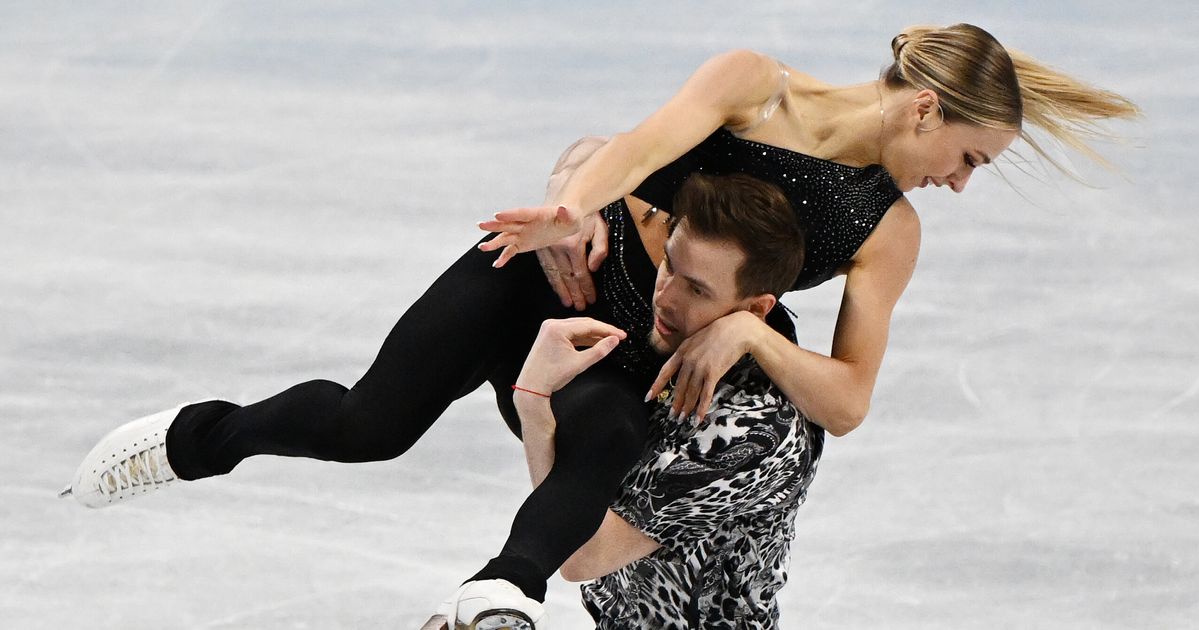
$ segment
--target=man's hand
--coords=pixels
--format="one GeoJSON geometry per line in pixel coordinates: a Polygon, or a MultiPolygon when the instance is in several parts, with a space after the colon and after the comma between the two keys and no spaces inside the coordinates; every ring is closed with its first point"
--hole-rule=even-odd
{"type": "Polygon", "coordinates": [[[566,319],[551,319],[544,322],[525,362],[516,384],[523,388],[546,394],[558,391],[579,374],[596,363],[613,350],[626,336],[625,332],[614,326],[589,318],[570,318],[566,319]]]}
{"type": "Polygon", "coordinates": [[[608,236],[607,225],[597,212],[583,219],[581,231],[549,246],[536,250],[537,256],[548,281],[561,300],[563,305],[581,311],[596,301],[596,289],[591,274],[598,270],[608,251],[608,236]],[[586,251],[590,243],[591,252],[586,251]]]}
{"type": "Polygon", "coordinates": [[[717,319],[685,340],[661,369],[647,396],[647,401],[657,396],[674,377],[672,414],[684,417],[695,414],[700,421],[708,412],[717,382],[751,349],[754,338],[761,332],[764,322],[748,311],[738,311],[717,319]]]}

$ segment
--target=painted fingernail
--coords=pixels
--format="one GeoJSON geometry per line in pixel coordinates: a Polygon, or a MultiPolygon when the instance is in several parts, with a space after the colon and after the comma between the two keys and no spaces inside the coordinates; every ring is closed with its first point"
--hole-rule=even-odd
{"type": "Polygon", "coordinates": [[[651,400],[652,396],[652,389],[649,393],[648,391],[643,402],[647,403],[651,400]]]}

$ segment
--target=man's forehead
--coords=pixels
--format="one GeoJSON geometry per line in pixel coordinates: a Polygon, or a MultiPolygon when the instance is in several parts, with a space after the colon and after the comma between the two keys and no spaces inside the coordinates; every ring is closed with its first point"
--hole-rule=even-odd
{"type": "Polygon", "coordinates": [[[683,222],[675,228],[665,247],[666,255],[670,261],[675,273],[680,273],[695,281],[699,281],[715,289],[725,286],[733,287],[736,281],[735,276],[744,259],[744,254],[738,245],[731,240],[717,239],[696,235],[686,229],[686,223],[683,222]]]}

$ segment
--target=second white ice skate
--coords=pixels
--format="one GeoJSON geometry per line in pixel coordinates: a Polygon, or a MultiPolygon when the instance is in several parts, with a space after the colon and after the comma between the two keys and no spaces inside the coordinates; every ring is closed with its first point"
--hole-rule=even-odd
{"type": "Polygon", "coordinates": [[[544,620],[545,614],[543,605],[523,594],[520,589],[505,580],[482,580],[469,582],[461,586],[450,599],[442,603],[437,614],[422,626],[422,630],[545,630],[544,620]]]}

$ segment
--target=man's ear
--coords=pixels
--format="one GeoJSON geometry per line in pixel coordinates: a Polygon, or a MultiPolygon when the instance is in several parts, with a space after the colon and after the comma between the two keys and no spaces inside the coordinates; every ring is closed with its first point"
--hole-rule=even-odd
{"type": "Polygon", "coordinates": [[[777,299],[774,295],[768,294],[760,294],[749,299],[745,309],[760,319],[765,320],[766,316],[773,308],[777,303],[777,299]]]}

